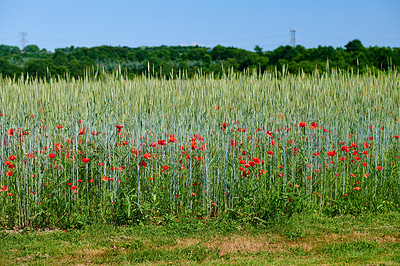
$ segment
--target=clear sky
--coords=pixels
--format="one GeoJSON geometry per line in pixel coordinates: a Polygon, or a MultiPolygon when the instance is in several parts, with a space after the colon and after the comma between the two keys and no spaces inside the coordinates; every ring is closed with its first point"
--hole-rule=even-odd
{"type": "Polygon", "coordinates": [[[140,46],[183,45],[197,44],[212,47],[217,45],[232,46],[252,50],[256,44],[267,50],[273,50],[279,46],[290,44],[290,28],[296,28],[296,43],[307,48],[322,46],[342,47],[353,39],[360,39],[365,46],[379,46],[400,47],[400,0],[336,0],[332,1],[318,0],[273,1],[265,0],[204,0],[200,1],[182,0],[130,0],[0,0],[0,44],[21,46],[19,32],[26,32],[28,44],[34,44],[49,50],[71,46],[80,47],[84,46],[89,47],[104,45],[136,47],[140,46]]]}

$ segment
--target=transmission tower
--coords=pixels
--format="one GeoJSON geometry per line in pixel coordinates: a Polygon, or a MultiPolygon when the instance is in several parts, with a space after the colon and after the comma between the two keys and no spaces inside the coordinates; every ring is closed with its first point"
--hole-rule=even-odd
{"type": "Polygon", "coordinates": [[[295,36],[296,28],[295,30],[294,28],[290,30],[291,38],[291,46],[294,47],[295,47],[295,36]]]}
{"type": "Polygon", "coordinates": [[[20,39],[21,43],[21,47],[23,51],[25,47],[27,42],[28,42],[25,38],[28,33],[24,32],[19,32],[20,37],[21,35],[21,41],[20,39]]]}

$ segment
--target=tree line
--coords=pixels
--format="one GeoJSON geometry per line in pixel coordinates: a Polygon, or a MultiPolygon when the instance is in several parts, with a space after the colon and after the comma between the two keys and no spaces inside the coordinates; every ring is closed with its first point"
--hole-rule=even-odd
{"type": "Polygon", "coordinates": [[[71,76],[76,77],[83,76],[88,69],[98,69],[109,72],[121,69],[130,77],[146,74],[157,76],[167,76],[176,75],[180,72],[190,77],[199,72],[219,75],[228,70],[237,72],[249,69],[255,69],[260,72],[286,69],[289,73],[296,73],[300,71],[311,73],[317,69],[322,72],[332,68],[344,71],[354,70],[362,73],[368,71],[376,72],[391,69],[400,70],[400,48],[380,47],[364,47],[360,40],[356,39],[347,43],[344,47],[320,46],[316,48],[306,48],[300,45],[294,46],[281,46],[272,51],[265,51],[258,45],[251,51],[233,47],[226,47],[219,45],[212,48],[196,46],[174,46],[140,47],[135,48],[123,47],[102,46],[89,48],[83,47],[69,47],[56,49],[52,52],[40,48],[36,45],[28,45],[22,50],[15,46],[0,45],[0,73],[4,76],[17,77],[23,74],[45,78],[51,76],[63,76],[67,73],[71,76]]]}

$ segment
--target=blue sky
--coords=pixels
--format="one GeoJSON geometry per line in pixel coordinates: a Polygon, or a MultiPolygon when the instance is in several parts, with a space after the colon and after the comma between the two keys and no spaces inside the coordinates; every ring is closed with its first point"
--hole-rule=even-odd
{"type": "Polygon", "coordinates": [[[195,43],[209,47],[217,45],[232,46],[252,50],[256,44],[267,50],[272,50],[281,45],[290,45],[290,28],[296,28],[296,43],[307,48],[322,46],[342,47],[353,39],[360,39],[365,46],[381,46],[400,47],[400,0],[345,0],[327,1],[321,0],[285,1],[249,0],[245,1],[227,0],[210,0],[194,1],[172,0],[166,1],[156,0],[132,1],[124,0],[71,0],[67,1],[49,0],[0,0],[0,44],[21,46],[19,32],[26,32],[28,44],[34,44],[49,50],[73,45],[77,47],[90,47],[104,45],[137,47],[141,46],[178,45],[189,45],[195,43]]]}

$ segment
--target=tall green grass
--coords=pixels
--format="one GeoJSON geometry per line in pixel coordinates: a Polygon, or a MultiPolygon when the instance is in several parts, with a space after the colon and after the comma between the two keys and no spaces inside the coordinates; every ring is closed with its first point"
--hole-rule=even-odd
{"type": "Polygon", "coordinates": [[[397,72],[360,75],[332,71],[322,75],[290,75],[285,73],[245,74],[228,74],[221,78],[200,75],[194,78],[158,79],[145,76],[131,80],[118,73],[92,77],[40,80],[24,76],[16,81],[0,77],[1,109],[1,169],[0,185],[5,186],[0,194],[0,224],[7,226],[77,226],[89,222],[135,223],[150,220],[173,220],[182,215],[196,215],[201,219],[226,215],[230,217],[265,223],[277,216],[283,216],[306,210],[322,211],[333,215],[397,209],[400,203],[399,139],[394,136],[400,135],[399,122],[400,79],[397,72]],[[328,157],[327,151],[335,151],[336,155],[328,157]],[[306,127],[298,127],[301,121],[306,122],[306,127]],[[91,162],[83,163],[82,158],[89,158],[91,162]],[[349,151],[342,150],[342,146],[349,146],[349,151]],[[310,129],[311,122],[319,124],[310,129]],[[246,167],[251,160],[255,166],[246,167]],[[172,134],[177,142],[170,142],[172,134]]]}

